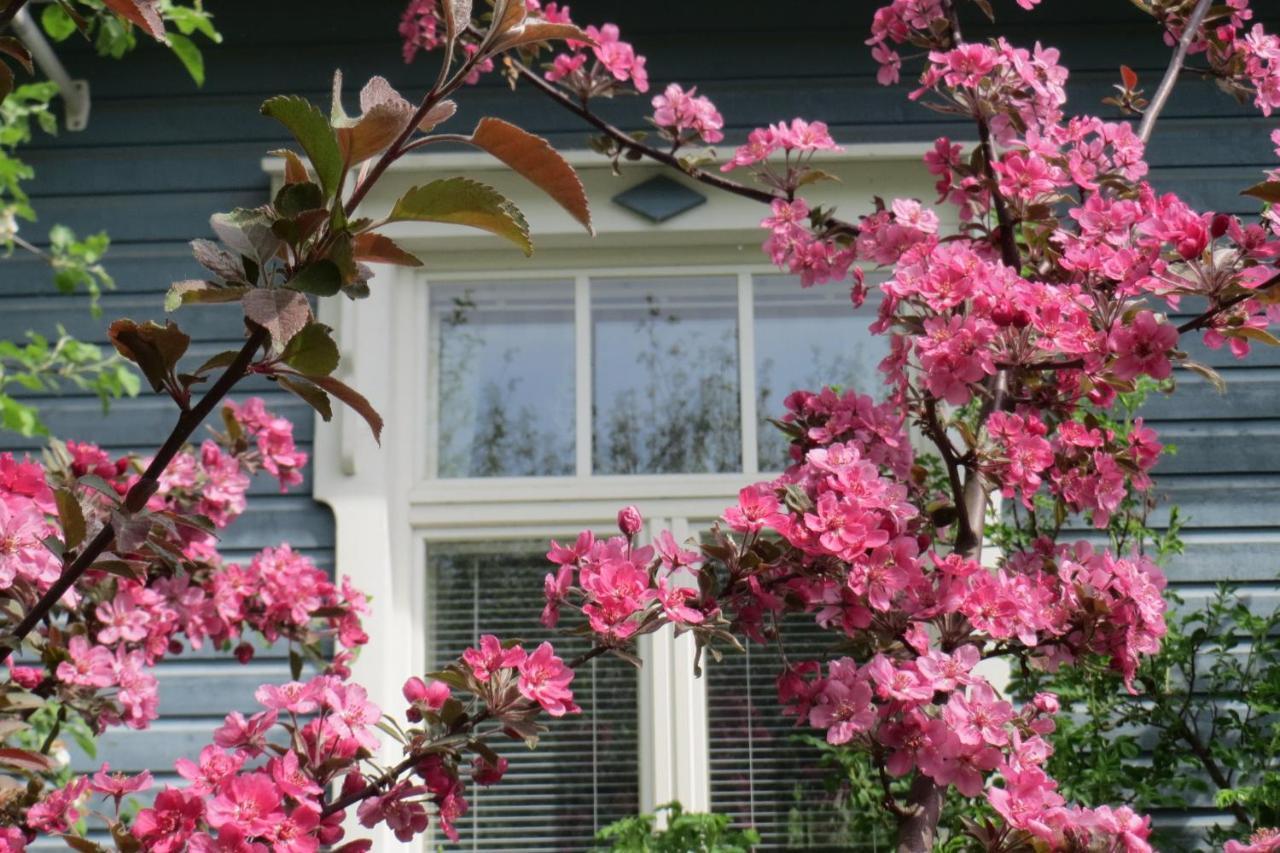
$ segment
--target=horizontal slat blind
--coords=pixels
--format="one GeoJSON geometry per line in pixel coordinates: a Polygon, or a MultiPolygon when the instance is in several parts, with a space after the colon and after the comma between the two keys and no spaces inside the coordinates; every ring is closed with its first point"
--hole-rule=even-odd
{"type": "MultiPolygon", "coordinates": [[[[577,671],[572,687],[583,714],[548,720],[549,730],[533,753],[520,742],[495,743],[496,750],[510,760],[509,774],[496,787],[468,789],[471,810],[458,824],[462,842],[449,849],[496,850],[581,850],[589,847],[597,829],[638,811],[637,671],[629,664],[614,658],[598,658],[577,671]]],[[[545,543],[526,542],[498,545],[428,544],[431,651],[436,666],[450,662],[485,633],[522,640],[529,649],[545,639],[554,641],[558,654],[567,660],[588,648],[582,639],[556,636],[540,626],[541,596],[536,593],[547,568],[545,543]]]]}
{"type": "MultiPolygon", "coordinates": [[[[840,789],[828,790],[829,769],[818,767],[819,753],[814,747],[798,740],[800,735],[817,733],[806,726],[796,728],[794,718],[783,716],[774,683],[783,666],[776,647],[748,644],[746,653],[726,653],[722,661],[707,663],[712,811],[729,815],[737,826],[754,826],[762,836],[761,849],[870,849],[851,836],[847,812],[841,809],[840,789]]],[[[784,646],[789,660],[826,659],[835,635],[821,630],[808,618],[788,623],[784,629],[784,646]]]]}

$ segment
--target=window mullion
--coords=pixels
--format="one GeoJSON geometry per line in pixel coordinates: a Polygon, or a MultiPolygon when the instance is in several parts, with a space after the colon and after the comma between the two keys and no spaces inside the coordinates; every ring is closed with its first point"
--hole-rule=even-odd
{"type": "MultiPolygon", "coordinates": [[[[671,707],[675,720],[673,744],[676,775],[676,797],[688,812],[710,812],[709,719],[706,680],[694,674],[697,649],[694,635],[688,632],[676,638],[671,628],[671,707]]],[[[687,518],[673,518],[670,529],[677,542],[683,542],[690,536],[690,525],[687,518]]],[[[683,585],[696,587],[696,580],[690,572],[684,571],[678,581],[683,585]]]]}
{"type": "Polygon", "coordinates": [[[589,277],[581,274],[575,277],[574,321],[575,337],[575,418],[576,476],[585,478],[591,474],[593,450],[592,405],[592,325],[589,277]]]}
{"type": "Polygon", "coordinates": [[[759,471],[758,454],[758,429],[755,351],[754,299],[751,273],[741,271],[738,276],[738,342],[741,434],[743,471],[748,474],[755,474],[759,471]]]}

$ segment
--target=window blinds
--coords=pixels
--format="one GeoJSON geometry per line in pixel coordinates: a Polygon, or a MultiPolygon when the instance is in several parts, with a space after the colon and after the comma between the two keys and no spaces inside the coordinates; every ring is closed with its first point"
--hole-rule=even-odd
{"type": "MultiPolygon", "coordinates": [[[[761,849],[872,849],[851,836],[845,797],[839,784],[829,786],[830,769],[819,767],[819,751],[799,737],[821,733],[806,726],[795,727],[795,718],[784,716],[777,698],[776,679],[783,666],[776,647],[748,643],[746,653],[726,652],[722,661],[707,663],[712,811],[729,815],[737,826],[754,826],[762,836],[761,849]]],[[[810,617],[799,617],[788,623],[783,630],[787,659],[794,661],[825,657],[836,634],[818,629],[810,617]]]]}
{"type": "MultiPolygon", "coordinates": [[[[637,670],[617,658],[601,657],[578,670],[572,688],[583,713],[549,721],[549,730],[532,753],[519,741],[496,742],[495,748],[511,762],[507,778],[492,788],[469,787],[470,810],[457,824],[462,841],[445,849],[533,851],[588,849],[597,830],[638,810],[637,670]]],[[[427,544],[429,583],[429,652],[437,667],[454,659],[484,633],[523,640],[527,649],[546,639],[554,641],[558,653],[567,660],[588,648],[582,639],[557,636],[540,627],[541,579],[547,570],[545,541],[504,544],[427,544]]],[[[432,842],[445,841],[437,833],[432,842]]]]}

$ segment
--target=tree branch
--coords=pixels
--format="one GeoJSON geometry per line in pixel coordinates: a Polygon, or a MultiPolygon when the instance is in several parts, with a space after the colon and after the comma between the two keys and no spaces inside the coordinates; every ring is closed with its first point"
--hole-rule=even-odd
{"type": "Polygon", "coordinates": [[[1222,302],[1198,316],[1178,326],[1177,331],[1181,334],[1208,326],[1217,315],[1245,301],[1271,289],[1280,283],[1280,273],[1276,273],[1257,287],[1246,291],[1222,302]]]}
{"type": "Polygon", "coordinates": [[[1162,80],[1149,106],[1144,110],[1138,134],[1144,145],[1148,143],[1153,132],[1156,121],[1163,110],[1177,82],[1189,50],[1211,6],[1212,0],[1199,0],[1186,25],[1162,80]]]}
{"type": "MultiPolygon", "coordinates": [[[[127,513],[136,513],[143,509],[158,487],[159,478],[196,429],[226,395],[247,373],[248,367],[257,351],[269,339],[266,330],[259,327],[251,333],[233,362],[227,367],[218,380],[191,409],[181,414],[171,432],[140,478],[129,490],[121,504],[127,513]]],[[[0,650],[0,663],[4,662],[22,643],[25,638],[53,609],[61,598],[83,575],[115,539],[113,524],[107,523],[63,571],[55,582],[24,617],[11,634],[4,638],[5,644],[0,650]]]]}

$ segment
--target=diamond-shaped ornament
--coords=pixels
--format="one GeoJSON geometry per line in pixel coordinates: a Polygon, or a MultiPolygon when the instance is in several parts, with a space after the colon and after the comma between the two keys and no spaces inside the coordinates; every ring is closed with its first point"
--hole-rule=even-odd
{"type": "Polygon", "coordinates": [[[664,176],[656,176],[614,196],[612,200],[619,205],[655,223],[661,223],[707,202],[705,196],[681,183],[664,176]]]}

